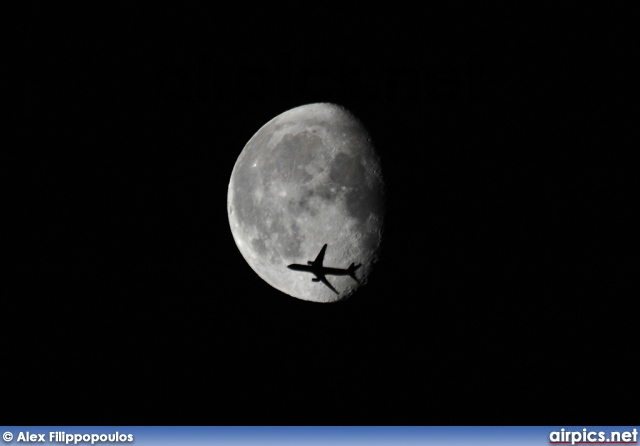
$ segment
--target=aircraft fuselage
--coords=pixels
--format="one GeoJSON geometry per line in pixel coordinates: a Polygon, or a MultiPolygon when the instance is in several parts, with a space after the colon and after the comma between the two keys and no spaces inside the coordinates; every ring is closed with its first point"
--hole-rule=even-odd
{"type": "Polygon", "coordinates": [[[309,272],[314,274],[329,275],[334,275],[338,276],[343,275],[350,275],[351,273],[346,269],[323,267],[318,268],[313,266],[304,265],[298,264],[292,264],[287,266],[290,270],[309,272]]]}

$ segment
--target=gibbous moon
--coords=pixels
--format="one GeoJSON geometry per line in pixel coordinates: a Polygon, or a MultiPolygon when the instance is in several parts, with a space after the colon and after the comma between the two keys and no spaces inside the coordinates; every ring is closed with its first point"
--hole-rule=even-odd
{"type": "Polygon", "coordinates": [[[292,297],[315,302],[333,302],[347,298],[366,282],[379,255],[384,219],[384,187],[380,163],[368,133],[358,119],[342,107],[327,103],[315,103],[294,108],[275,117],[257,131],[242,150],[232,171],[228,191],[228,214],[231,231],[241,253],[253,270],[270,285],[292,297]],[[346,269],[352,263],[362,265],[356,270],[357,281],[348,276],[326,275],[326,279],[337,290],[337,294],[322,283],[311,281],[316,277],[308,272],[288,269],[287,264],[303,264],[315,260],[324,244],[328,244],[322,266],[346,269]]]}

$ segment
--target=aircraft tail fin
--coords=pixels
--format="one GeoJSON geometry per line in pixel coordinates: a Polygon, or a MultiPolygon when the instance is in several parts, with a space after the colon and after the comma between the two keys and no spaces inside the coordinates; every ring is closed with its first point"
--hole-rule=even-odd
{"type": "Polygon", "coordinates": [[[360,282],[355,275],[355,271],[362,265],[360,264],[356,265],[353,263],[351,263],[347,270],[350,277],[357,281],[359,284],[360,282]]]}

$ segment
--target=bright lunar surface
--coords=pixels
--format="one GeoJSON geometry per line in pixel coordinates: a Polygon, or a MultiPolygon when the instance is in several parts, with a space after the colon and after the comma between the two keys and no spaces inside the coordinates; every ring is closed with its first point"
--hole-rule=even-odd
{"type": "Polygon", "coordinates": [[[366,282],[378,258],[384,223],[384,187],[379,160],[367,131],[351,113],[336,104],[316,103],[293,108],[268,121],[248,142],[240,154],[233,169],[228,190],[228,214],[231,231],[240,251],[253,270],[270,285],[287,294],[300,299],[317,302],[333,302],[347,298],[366,282]],[[316,258],[324,244],[328,244],[323,267],[346,269],[353,263],[362,265],[354,272],[360,284],[347,275],[326,275],[326,279],[340,294],[334,292],[321,282],[313,282],[313,273],[288,269],[289,264],[305,265],[316,258]]]}

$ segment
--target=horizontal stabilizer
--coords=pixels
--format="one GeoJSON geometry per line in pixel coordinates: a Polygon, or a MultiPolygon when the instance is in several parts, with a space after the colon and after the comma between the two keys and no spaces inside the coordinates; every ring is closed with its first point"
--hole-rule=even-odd
{"type": "Polygon", "coordinates": [[[356,265],[353,263],[351,263],[347,270],[350,277],[357,281],[359,284],[360,282],[355,275],[355,271],[362,265],[360,264],[356,265]]]}

